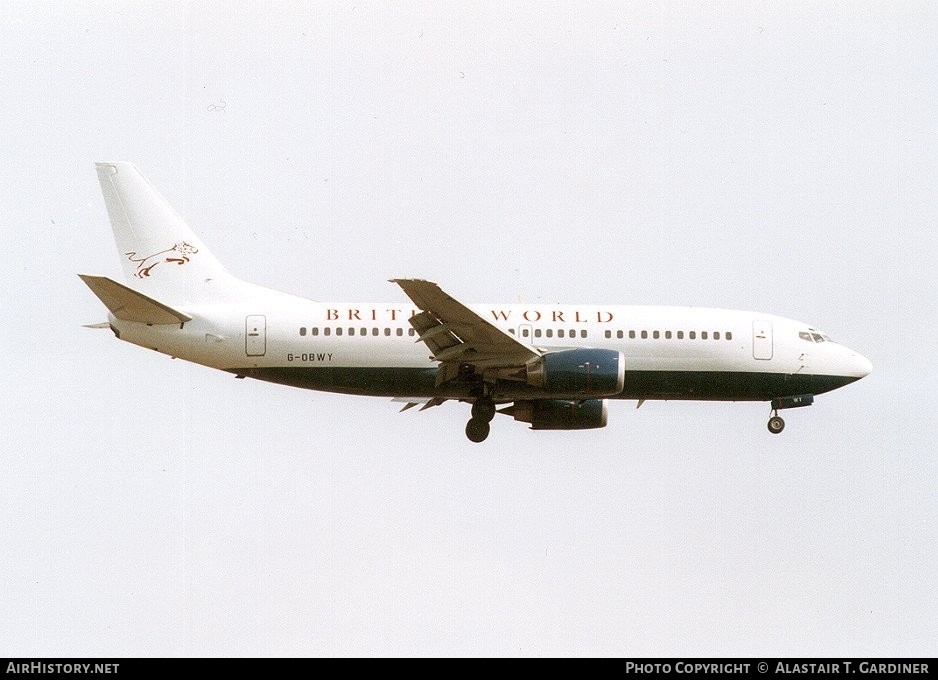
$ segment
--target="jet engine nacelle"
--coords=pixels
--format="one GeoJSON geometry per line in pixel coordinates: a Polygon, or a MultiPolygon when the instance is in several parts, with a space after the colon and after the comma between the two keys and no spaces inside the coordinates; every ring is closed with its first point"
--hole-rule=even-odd
{"type": "Polygon", "coordinates": [[[584,396],[612,396],[621,392],[624,385],[625,363],[623,354],[619,351],[600,349],[571,349],[548,353],[530,360],[526,363],[528,385],[541,388],[548,393],[557,395],[584,396]]]}
{"type": "Polygon", "coordinates": [[[530,423],[533,430],[576,430],[602,428],[607,425],[607,400],[589,399],[587,400],[544,400],[515,402],[511,412],[515,420],[530,423]]]}

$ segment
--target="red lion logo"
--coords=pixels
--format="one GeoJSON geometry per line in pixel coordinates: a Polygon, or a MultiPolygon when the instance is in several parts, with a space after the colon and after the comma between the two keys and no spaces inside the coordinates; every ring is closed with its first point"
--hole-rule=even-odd
{"type": "Polygon", "coordinates": [[[151,270],[159,264],[164,263],[174,263],[181,266],[190,261],[189,255],[197,253],[199,249],[185,242],[180,242],[165,250],[143,257],[138,257],[135,251],[125,253],[129,260],[137,264],[137,271],[134,275],[139,278],[149,277],[151,270]]]}

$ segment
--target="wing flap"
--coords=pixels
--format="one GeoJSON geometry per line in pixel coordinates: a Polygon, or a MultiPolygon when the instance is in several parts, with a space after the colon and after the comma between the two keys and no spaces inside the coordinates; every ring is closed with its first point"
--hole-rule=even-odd
{"type": "Polygon", "coordinates": [[[78,275],[115,317],[122,320],[138,322],[155,325],[170,324],[181,324],[191,320],[191,317],[111,279],[104,276],[78,275]]]}
{"type": "Polygon", "coordinates": [[[435,357],[462,344],[462,340],[454,333],[452,324],[444,323],[429,311],[424,311],[410,318],[410,322],[419,335],[418,341],[423,341],[435,357]]]}

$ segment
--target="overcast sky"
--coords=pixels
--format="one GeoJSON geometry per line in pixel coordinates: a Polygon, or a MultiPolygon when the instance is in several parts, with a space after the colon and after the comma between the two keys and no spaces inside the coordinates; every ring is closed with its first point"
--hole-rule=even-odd
{"type": "Polygon", "coordinates": [[[469,654],[506,655],[938,655],[936,456],[933,442],[936,214],[936,13],[929,3],[379,3],[39,3],[29,0],[0,9],[0,225],[4,239],[0,512],[0,654],[23,656],[469,654]],[[608,428],[584,432],[536,432],[500,416],[482,446],[464,438],[465,404],[402,414],[391,400],[334,396],[244,380],[118,342],[110,333],[80,327],[107,317],[77,272],[120,277],[120,266],[92,162],[128,159],[145,173],[235,275],[319,300],[406,302],[391,276],[429,278],[463,301],[698,305],[760,310],[809,322],[872,359],[874,374],[786,416],[785,433],[769,435],[766,403],[614,402],[608,428]]]}

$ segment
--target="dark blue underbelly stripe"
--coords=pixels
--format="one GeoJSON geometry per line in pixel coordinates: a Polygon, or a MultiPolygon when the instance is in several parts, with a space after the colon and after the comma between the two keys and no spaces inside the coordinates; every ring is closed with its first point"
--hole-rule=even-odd
{"type": "MultiPolygon", "coordinates": [[[[613,398],[626,399],[655,399],[733,401],[763,401],[778,397],[805,394],[821,394],[854,382],[857,378],[845,376],[705,371],[626,371],[624,390],[613,398]]],[[[471,384],[456,381],[435,388],[436,368],[347,368],[325,367],[228,368],[231,373],[262,380],[307,389],[338,393],[387,397],[395,396],[465,398],[470,396],[471,384]]],[[[499,383],[499,392],[511,399],[546,397],[536,389],[519,383],[499,383]]]]}

